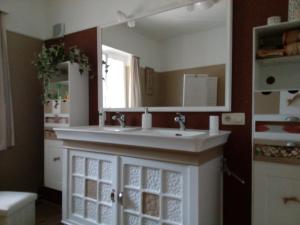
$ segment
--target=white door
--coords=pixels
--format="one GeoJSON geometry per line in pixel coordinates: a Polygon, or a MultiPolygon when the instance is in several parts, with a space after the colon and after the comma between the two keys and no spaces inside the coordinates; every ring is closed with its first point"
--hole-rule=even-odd
{"type": "Polygon", "coordinates": [[[120,192],[122,190],[123,198],[119,200],[122,206],[121,205],[120,219],[119,224],[126,225],[179,225],[188,224],[189,213],[188,215],[187,190],[188,186],[187,173],[187,166],[166,163],[155,161],[124,157],[121,157],[121,177],[120,192]]]}
{"type": "Polygon", "coordinates": [[[258,162],[254,162],[254,216],[253,225],[296,225],[300,224],[300,167],[298,166],[284,165],[272,163],[258,162]]]}
{"type": "Polygon", "coordinates": [[[117,188],[117,157],[103,154],[83,152],[71,150],[69,152],[69,170],[68,191],[69,195],[67,200],[68,202],[68,220],[80,225],[84,224],[91,225],[97,224],[106,225],[117,225],[117,207],[116,196],[118,191],[117,188]]]}

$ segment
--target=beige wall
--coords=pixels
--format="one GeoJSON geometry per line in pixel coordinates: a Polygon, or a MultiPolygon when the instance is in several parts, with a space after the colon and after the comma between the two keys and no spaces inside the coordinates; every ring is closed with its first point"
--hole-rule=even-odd
{"type": "Polygon", "coordinates": [[[184,74],[209,74],[207,75],[218,77],[217,103],[218,106],[225,106],[225,64],[220,64],[222,65],[217,65],[186,69],[164,72],[155,72],[153,75],[154,90],[151,96],[145,94],[144,87],[145,82],[144,69],[141,69],[143,102],[143,106],[182,106],[183,90],[183,80],[184,74]]]}
{"type": "Polygon", "coordinates": [[[16,33],[8,32],[8,47],[12,86],[13,103],[15,122],[15,131],[16,145],[11,149],[0,152],[0,190],[36,191],[43,183],[43,108],[41,102],[41,87],[40,83],[37,79],[36,71],[32,64],[33,57],[40,49],[42,45],[42,41],[24,36],[16,33]]]}

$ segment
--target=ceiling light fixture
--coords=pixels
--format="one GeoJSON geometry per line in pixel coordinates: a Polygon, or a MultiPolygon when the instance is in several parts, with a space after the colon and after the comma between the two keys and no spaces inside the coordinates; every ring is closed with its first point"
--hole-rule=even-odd
{"type": "Polygon", "coordinates": [[[131,19],[132,17],[125,14],[123,11],[119,10],[117,12],[117,19],[119,23],[126,22],[127,20],[127,25],[129,28],[133,28],[137,25],[136,24],[135,20],[131,19]]]}

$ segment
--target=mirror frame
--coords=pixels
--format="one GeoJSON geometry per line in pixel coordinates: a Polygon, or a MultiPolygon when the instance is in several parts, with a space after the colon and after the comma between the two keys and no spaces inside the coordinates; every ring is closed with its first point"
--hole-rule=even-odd
{"type": "MultiPolygon", "coordinates": [[[[104,111],[109,112],[144,112],[146,108],[148,108],[148,112],[230,112],[232,104],[231,102],[232,98],[232,53],[233,13],[233,5],[232,0],[222,0],[227,1],[229,5],[227,13],[227,22],[229,31],[227,35],[228,43],[228,50],[227,54],[228,58],[226,62],[225,81],[225,106],[211,106],[189,107],[147,107],[123,108],[103,108],[102,99],[102,35],[102,29],[116,25],[122,24],[128,22],[125,21],[114,23],[97,28],[97,41],[98,63],[98,112],[104,111]]],[[[200,1],[198,0],[182,4],[170,8],[140,15],[132,18],[135,20],[154,15],[186,6],[200,1]]]]}

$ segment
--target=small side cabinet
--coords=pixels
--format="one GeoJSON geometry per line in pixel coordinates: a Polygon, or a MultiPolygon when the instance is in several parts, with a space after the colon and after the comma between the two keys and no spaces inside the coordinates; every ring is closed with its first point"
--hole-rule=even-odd
{"type": "Polygon", "coordinates": [[[271,225],[292,225],[299,224],[300,218],[300,170],[299,166],[260,162],[254,162],[254,218],[253,225],[260,225],[264,224],[271,225]]]}
{"type": "Polygon", "coordinates": [[[45,186],[53,189],[61,191],[62,189],[62,141],[56,140],[45,140],[44,145],[45,143],[44,150],[44,182],[45,186]]]}

